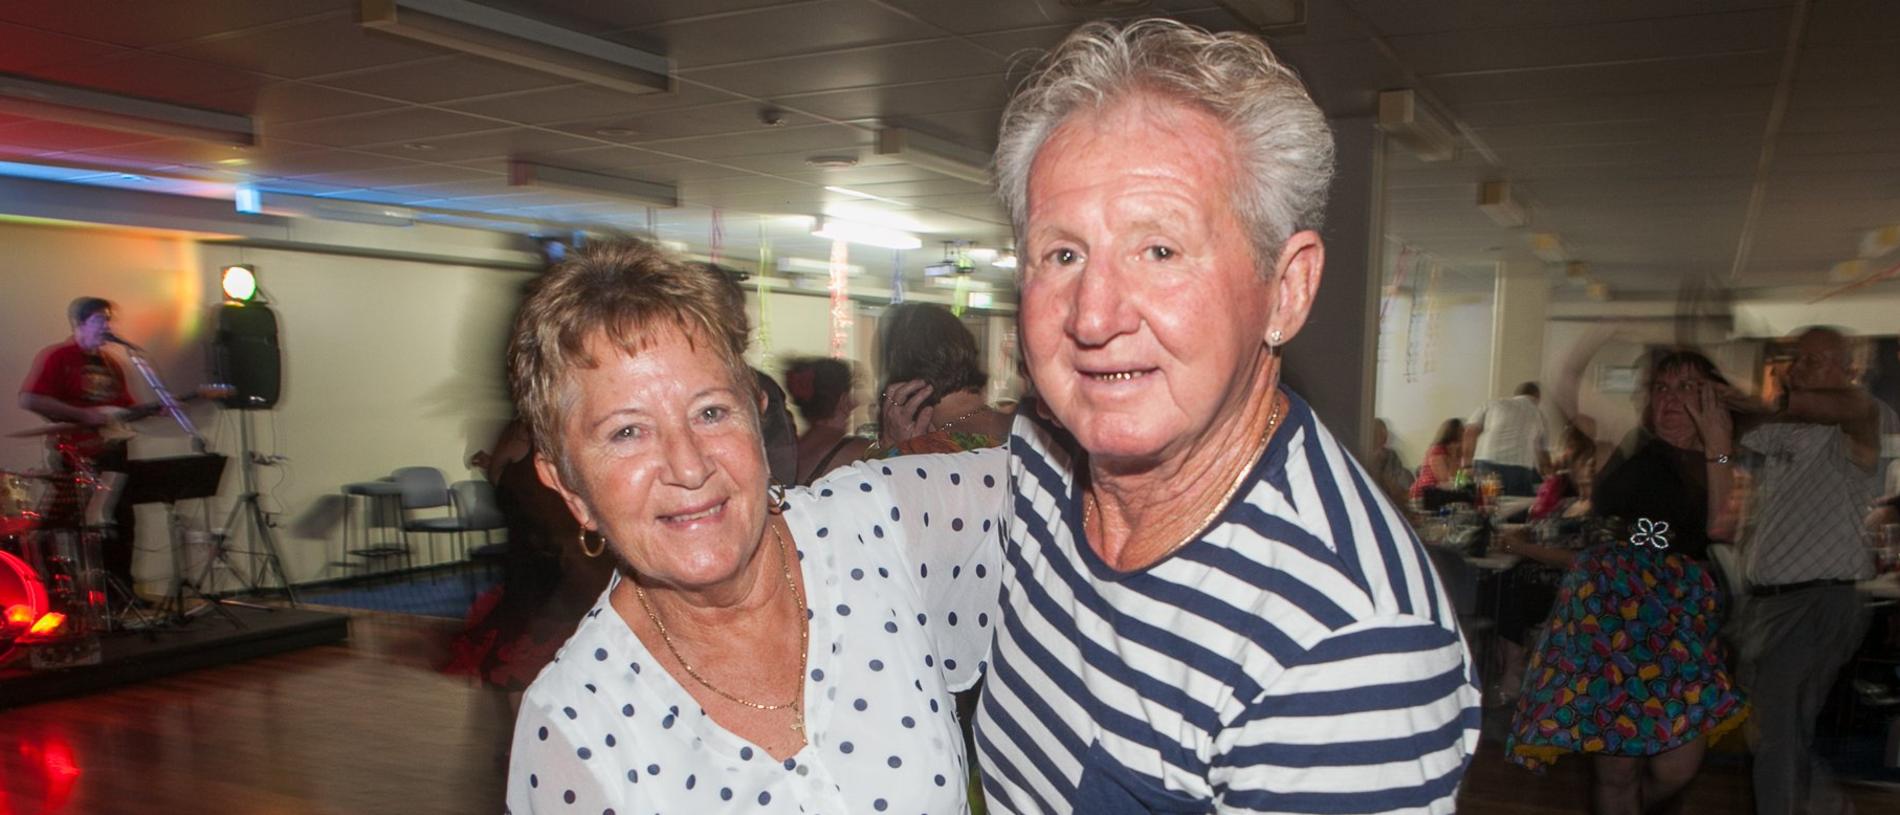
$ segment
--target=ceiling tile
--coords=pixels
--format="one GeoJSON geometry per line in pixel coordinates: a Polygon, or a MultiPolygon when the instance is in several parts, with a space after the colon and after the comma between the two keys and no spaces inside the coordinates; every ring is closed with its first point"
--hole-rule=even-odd
{"type": "Polygon", "coordinates": [[[587,140],[544,130],[525,128],[511,128],[461,136],[432,137],[420,142],[409,141],[361,147],[366,151],[443,163],[466,161],[491,157],[505,157],[516,154],[530,154],[579,148],[594,143],[587,140]],[[429,150],[415,150],[410,145],[427,145],[429,150]]]}
{"type": "Polygon", "coordinates": [[[211,108],[234,113],[248,113],[250,106],[231,104],[256,93],[267,81],[253,74],[231,70],[215,64],[164,54],[144,52],[129,52],[118,56],[47,69],[46,78],[105,92],[147,98],[174,104],[211,108]]]}
{"type": "Polygon", "coordinates": [[[273,129],[273,137],[328,146],[352,146],[398,142],[426,142],[433,139],[499,129],[493,122],[459,114],[424,108],[410,107],[355,116],[331,118],[284,125],[273,129]]]}
{"type": "Polygon", "coordinates": [[[523,124],[542,124],[639,116],[684,108],[739,101],[739,96],[691,83],[678,83],[671,93],[634,95],[583,84],[568,85],[542,90],[467,99],[443,103],[442,107],[523,124]]]}
{"type": "MultiPolygon", "coordinates": [[[[6,45],[0,49],[0,72],[19,73],[38,77],[44,69],[56,66],[88,63],[127,52],[123,48],[89,39],[76,38],[31,27],[0,22],[0,42],[6,45]]],[[[57,4],[0,3],[0,18],[31,4],[52,7],[57,4]]]]}
{"type": "Polygon", "coordinates": [[[650,148],[685,157],[701,159],[721,159],[744,156],[795,154],[795,161],[802,167],[804,158],[810,154],[840,151],[851,152],[862,150],[872,144],[874,137],[868,130],[836,125],[820,125],[800,128],[780,128],[757,132],[671,141],[663,145],[645,144],[650,148]]]}
{"type": "Polygon", "coordinates": [[[637,34],[642,40],[661,42],[682,74],[704,66],[754,63],[782,57],[831,54],[843,50],[898,43],[921,49],[936,47],[927,41],[944,37],[940,29],[866,0],[823,0],[819,2],[763,8],[737,14],[688,17],[683,20],[642,27],[637,34]]]}
{"type": "Polygon", "coordinates": [[[785,6],[805,6],[812,0],[648,0],[636,3],[603,3],[598,0],[536,0],[534,7],[536,13],[549,15],[547,21],[583,30],[608,31],[647,26],[684,18],[717,17],[739,12],[785,6]]]}
{"type": "Polygon", "coordinates": [[[1469,103],[1484,103],[1515,99],[1602,95],[1639,89],[1643,92],[1692,91],[1758,86],[1773,87],[1779,76],[1781,59],[1779,54],[1747,54],[1741,55],[1689,57],[1678,60],[1602,66],[1582,66],[1428,78],[1430,88],[1455,109],[1469,103]]]}
{"type": "Polygon", "coordinates": [[[105,2],[101,0],[70,0],[66,2],[21,2],[0,4],[0,19],[134,47],[144,47],[219,34],[314,15],[348,19],[351,13],[333,0],[247,0],[238,3],[225,0],[167,0],[161,3],[135,2],[105,2]]]}
{"type": "Polygon", "coordinates": [[[587,119],[548,125],[553,129],[574,133],[590,138],[629,144],[642,144],[690,138],[771,132],[778,130],[822,124],[822,120],[795,112],[779,111],[777,128],[765,126],[762,121],[763,112],[768,106],[750,102],[732,102],[642,114],[587,119]],[[630,135],[611,132],[616,130],[631,130],[630,135]]]}
{"type": "Polygon", "coordinates": [[[997,107],[1007,100],[1009,88],[1005,74],[998,73],[938,81],[904,82],[842,90],[782,95],[774,98],[790,107],[836,120],[911,117],[939,113],[997,107]]]}
{"type": "Polygon", "coordinates": [[[1387,41],[1408,69],[1427,76],[1668,58],[1672,61],[1695,55],[1717,55],[1736,52],[1780,51],[1786,43],[1789,8],[1770,8],[1735,13],[1655,18],[1641,20],[1509,29],[1471,29],[1440,33],[1389,37],[1387,41]]]}
{"type": "Polygon", "coordinates": [[[802,94],[817,91],[874,86],[888,82],[911,82],[1002,73],[1005,61],[971,45],[950,39],[925,47],[902,46],[871,48],[733,66],[679,72],[685,77],[747,96],[770,99],[780,94],[802,94]]]}
{"type": "Polygon", "coordinates": [[[500,177],[493,173],[485,173],[471,168],[446,165],[413,163],[370,170],[356,170],[298,176],[297,180],[315,183],[352,187],[398,187],[437,184],[490,181],[500,177]]]}
{"type": "Polygon", "coordinates": [[[340,15],[328,15],[291,25],[261,28],[237,32],[233,36],[192,41],[167,50],[179,55],[276,77],[301,79],[392,64],[433,59],[443,55],[445,50],[362,29],[348,13],[340,15]]]}
{"type": "MultiPolygon", "coordinates": [[[[1461,30],[1501,32],[1510,29],[1706,16],[1713,5],[1706,0],[1601,0],[1589,3],[1498,3],[1493,0],[1440,0],[1430,3],[1418,3],[1407,0],[1358,0],[1351,6],[1378,31],[1386,35],[1409,35],[1461,30]]],[[[1788,5],[1785,0],[1728,0],[1719,6],[1728,12],[1788,5]]]]}
{"type": "Polygon", "coordinates": [[[573,85],[570,79],[517,67],[496,61],[464,56],[443,56],[430,61],[402,64],[343,74],[330,74],[321,80],[322,86],[420,103],[434,103],[467,98],[481,98],[498,94],[573,85]]]}

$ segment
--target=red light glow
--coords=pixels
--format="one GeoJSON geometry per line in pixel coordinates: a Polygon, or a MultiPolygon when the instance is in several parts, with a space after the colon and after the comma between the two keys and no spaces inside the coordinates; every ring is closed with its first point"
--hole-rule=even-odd
{"type": "Polygon", "coordinates": [[[32,636],[47,636],[57,631],[66,621],[66,615],[56,612],[49,612],[40,617],[29,629],[28,634],[32,636]]]}

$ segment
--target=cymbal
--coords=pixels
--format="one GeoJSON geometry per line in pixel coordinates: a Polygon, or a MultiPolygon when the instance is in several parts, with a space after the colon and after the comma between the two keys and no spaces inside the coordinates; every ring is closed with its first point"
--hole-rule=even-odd
{"type": "Polygon", "coordinates": [[[10,438],[24,438],[84,432],[92,429],[89,425],[77,423],[60,423],[52,424],[6,434],[10,438]]]}

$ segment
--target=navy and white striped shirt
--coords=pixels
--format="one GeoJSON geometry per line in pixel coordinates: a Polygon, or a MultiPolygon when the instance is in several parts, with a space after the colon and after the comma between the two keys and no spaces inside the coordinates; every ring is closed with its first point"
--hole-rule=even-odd
{"type": "Polygon", "coordinates": [[[1299,398],[1289,393],[1288,414],[1241,491],[1203,536],[1146,570],[1123,574],[1108,568],[1080,537],[1081,511],[1072,438],[1021,411],[1011,441],[1010,468],[1015,504],[1005,554],[1001,619],[975,732],[988,804],[994,812],[1100,813],[1241,811],[1303,813],[1453,812],[1458,784],[1477,745],[1480,710],[1473,669],[1452,608],[1410,528],[1299,398]]]}

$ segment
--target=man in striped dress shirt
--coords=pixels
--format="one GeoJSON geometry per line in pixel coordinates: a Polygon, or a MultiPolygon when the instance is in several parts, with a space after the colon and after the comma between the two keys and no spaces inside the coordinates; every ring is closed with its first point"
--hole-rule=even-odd
{"type": "Polygon", "coordinates": [[[1281,353],[1304,322],[1321,277],[1325,249],[1316,233],[1332,168],[1332,141],[1323,116],[1294,77],[1257,38],[1155,21],[1084,25],[1057,48],[1005,111],[997,159],[998,188],[1018,233],[1023,349],[1038,401],[1021,409],[1010,444],[1014,512],[1005,549],[1001,609],[975,736],[989,808],[1005,812],[1449,812],[1478,736],[1479,698],[1454,611],[1416,538],[1367,475],[1297,396],[1278,386],[1281,353]]]}
{"type": "Polygon", "coordinates": [[[1754,528],[1743,553],[1750,596],[1737,627],[1742,659],[1742,680],[1753,698],[1754,794],[1757,813],[1825,812],[1839,807],[1838,791],[1811,755],[1815,723],[1836,674],[1860,647],[1867,616],[1853,583],[1873,576],[1873,565],[1861,538],[1861,520],[1868,503],[1879,494],[1886,461],[1881,458],[1882,436],[1898,432],[1894,411],[1854,385],[1846,337],[1834,329],[1812,328],[1799,333],[1786,381],[1786,405],[1740,437],[1742,446],[1761,456],[1754,528]]]}

